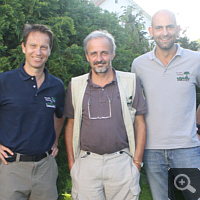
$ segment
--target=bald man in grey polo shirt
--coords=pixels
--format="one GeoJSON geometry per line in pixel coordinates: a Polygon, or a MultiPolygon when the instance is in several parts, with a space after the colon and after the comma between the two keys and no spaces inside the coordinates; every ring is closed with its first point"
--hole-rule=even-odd
{"type": "Polygon", "coordinates": [[[94,31],[85,38],[84,42],[84,46],[86,57],[91,66],[90,73],[79,77],[73,78],[68,87],[64,114],[68,119],[65,130],[66,146],[68,157],[68,163],[72,180],[72,199],[111,200],[127,200],[125,199],[138,200],[140,191],[139,180],[143,154],[146,138],[146,129],[143,114],[146,114],[146,106],[139,81],[136,80],[135,75],[128,73],[116,71],[112,67],[112,61],[115,55],[115,45],[114,38],[107,31],[94,31]],[[135,131],[135,139],[134,136],[134,129],[135,131]]]}
{"type": "MultiPolygon", "coordinates": [[[[152,17],[152,25],[149,29],[151,35],[156,43],[156,47],[150,52],[135,59],[132,65],[132,70],[140,78],[146,98],[148,111],[145,117],[147,128],[147,141],[144,156],[144,162],[147,176],[150,186],[152,194],[154,200],[163,200],[168,199],[168,169],[171,168],[170,172],[172,172],[175,178],[179,175],[187,172],[192,175],[189,176],[192,186],[197,188],[195,193],[185,189],[187,185],[182,185],[184,195],[186,200],[192,200],[200,198],[200,192],[199,188],[200,178],[200,171],[197,169],[200,168],[200,144],[196,132],[196,92],[195,87],[200,85],[200,53],[181,48],[180,45],[175,43],[178,34],[181,28],[177,25],[174,13],[167,10],[160,10],[152,17]],[[188,168],[182,172],[182,168],[188,168]],[[193,170],[195,168],[198,170],[193,170]]],[[[169,189],[169,199],[174,199],[173,194],[169,189]]],[[[189,184],[186,179],[182,179],[184,182],[189,184]]]]}

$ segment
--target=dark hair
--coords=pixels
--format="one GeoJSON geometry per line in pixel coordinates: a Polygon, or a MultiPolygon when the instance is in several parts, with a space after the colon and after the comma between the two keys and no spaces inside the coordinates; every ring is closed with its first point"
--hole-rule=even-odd
{"type": "Polygon", "coordinates": [[[25,47],[26,45],[27,39],[30,33],[33,32],[40,32],[48,35],[50,39],[50,44],[49,42],[50,48],[51,49],[52,49],[53,41],[53,34],[52,32],[47,26],[39,24],[32,24],[34,25],[29,24],[25,24],[23,32],[23,42],[25,47]]]}

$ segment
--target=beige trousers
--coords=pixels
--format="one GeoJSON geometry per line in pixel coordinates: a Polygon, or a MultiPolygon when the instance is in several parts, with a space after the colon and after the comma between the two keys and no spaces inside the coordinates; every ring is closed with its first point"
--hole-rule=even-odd
{"type": "Polygon", "coordinates": [[[110,154],[99,155],[94,153],[89,153],[81,150],[79,157],[75,162],[71,170],[72,186],[72,200],[138,200],[139,198],[140,188],[139,184],[140,174],[131,157],[128,149],[124,149],[122,153],[118,152],[110,154]]]}
{"type": "Polygon", "coordinates": [[[55,159],[49,154],[47,157],[38,162],[11,162],[6,165],[1,161],[0,168],[0,200],[56,200],[58,197],[56,183],[58,172],[57,165],[55,159]]]}

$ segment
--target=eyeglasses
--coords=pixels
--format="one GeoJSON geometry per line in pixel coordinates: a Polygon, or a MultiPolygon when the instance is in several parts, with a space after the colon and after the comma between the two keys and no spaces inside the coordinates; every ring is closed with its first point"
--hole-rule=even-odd
{"type": "Polygon", "coordinates": [[[88,103],[88,111],[89,119],[108,119],[112,117],[112,116],[111,112],[112,114],[111,107],[111,101],[109,97],[108,98],[108,94],[107,96],[109,103],[109,116],[105,117],[101,116],[100,118],[100,116],[96,117],[91,117],[90,111],[91,101],[91,97],[89,98],[88,103]]]}
{"type": "Polygon", "coordinates": [[[105,116],[92,117],[90,111],[91,101],[92,103],[91,98],[92,100],[91,95],[91,86],[89,87],[90,91],[90,96],[88,102],[88,111],[89,119],[108,119],[112,117],[111,102],[112,104],[113,93],[115,84],[114,83],[112,88],[111,95],[111,100],[107,94],[107,96],[109,103],[109,116],[103,117],[105,116]]]}

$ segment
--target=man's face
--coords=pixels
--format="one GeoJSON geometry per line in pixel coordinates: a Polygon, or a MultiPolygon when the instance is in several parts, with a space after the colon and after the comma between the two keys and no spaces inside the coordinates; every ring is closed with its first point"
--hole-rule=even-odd
{"type": "Polygon", "coordinates": [[[93,71],[98,74],[99,73],[106,73],[111,66],[112,66],[111,61],[112,61],[114,57],[114,53],[111,52],[111,49],[109,40],[105,37],[101,37],[97,38],[94,38],[89,41],[87,46],[88,52],[86,55],[87,60],[90,64],[93,71]]]}
{"type": "Polygon", "coordinates": [[[180,29],[179,28],[181,27],[177,27],[175,18],[174,17],[171,13],[165,12],[159,12],[161,13],[157,13],[153,18],[153,23],[151,28],[149,28],[149,31],[150,33],[157,45],[157,47],[163,50],[169,50],[174,47],[175,42],[180,29]]]}
{"type": "Polygon", "coordinates": [[[24,53],[26,58],[25,65],[26,68],[29,69],[33,68],[36,69],[44,68],[45,64],[48,59],[49,55],[50,55],[51,51],[49,44],[50,44],[50,39],[48,35],[38,31],[36,32],[31,32],[28,37],[27,40],[26,45],[25,47],[23,42],[22,44],[22,48],[23,52],[24,53]]]}

